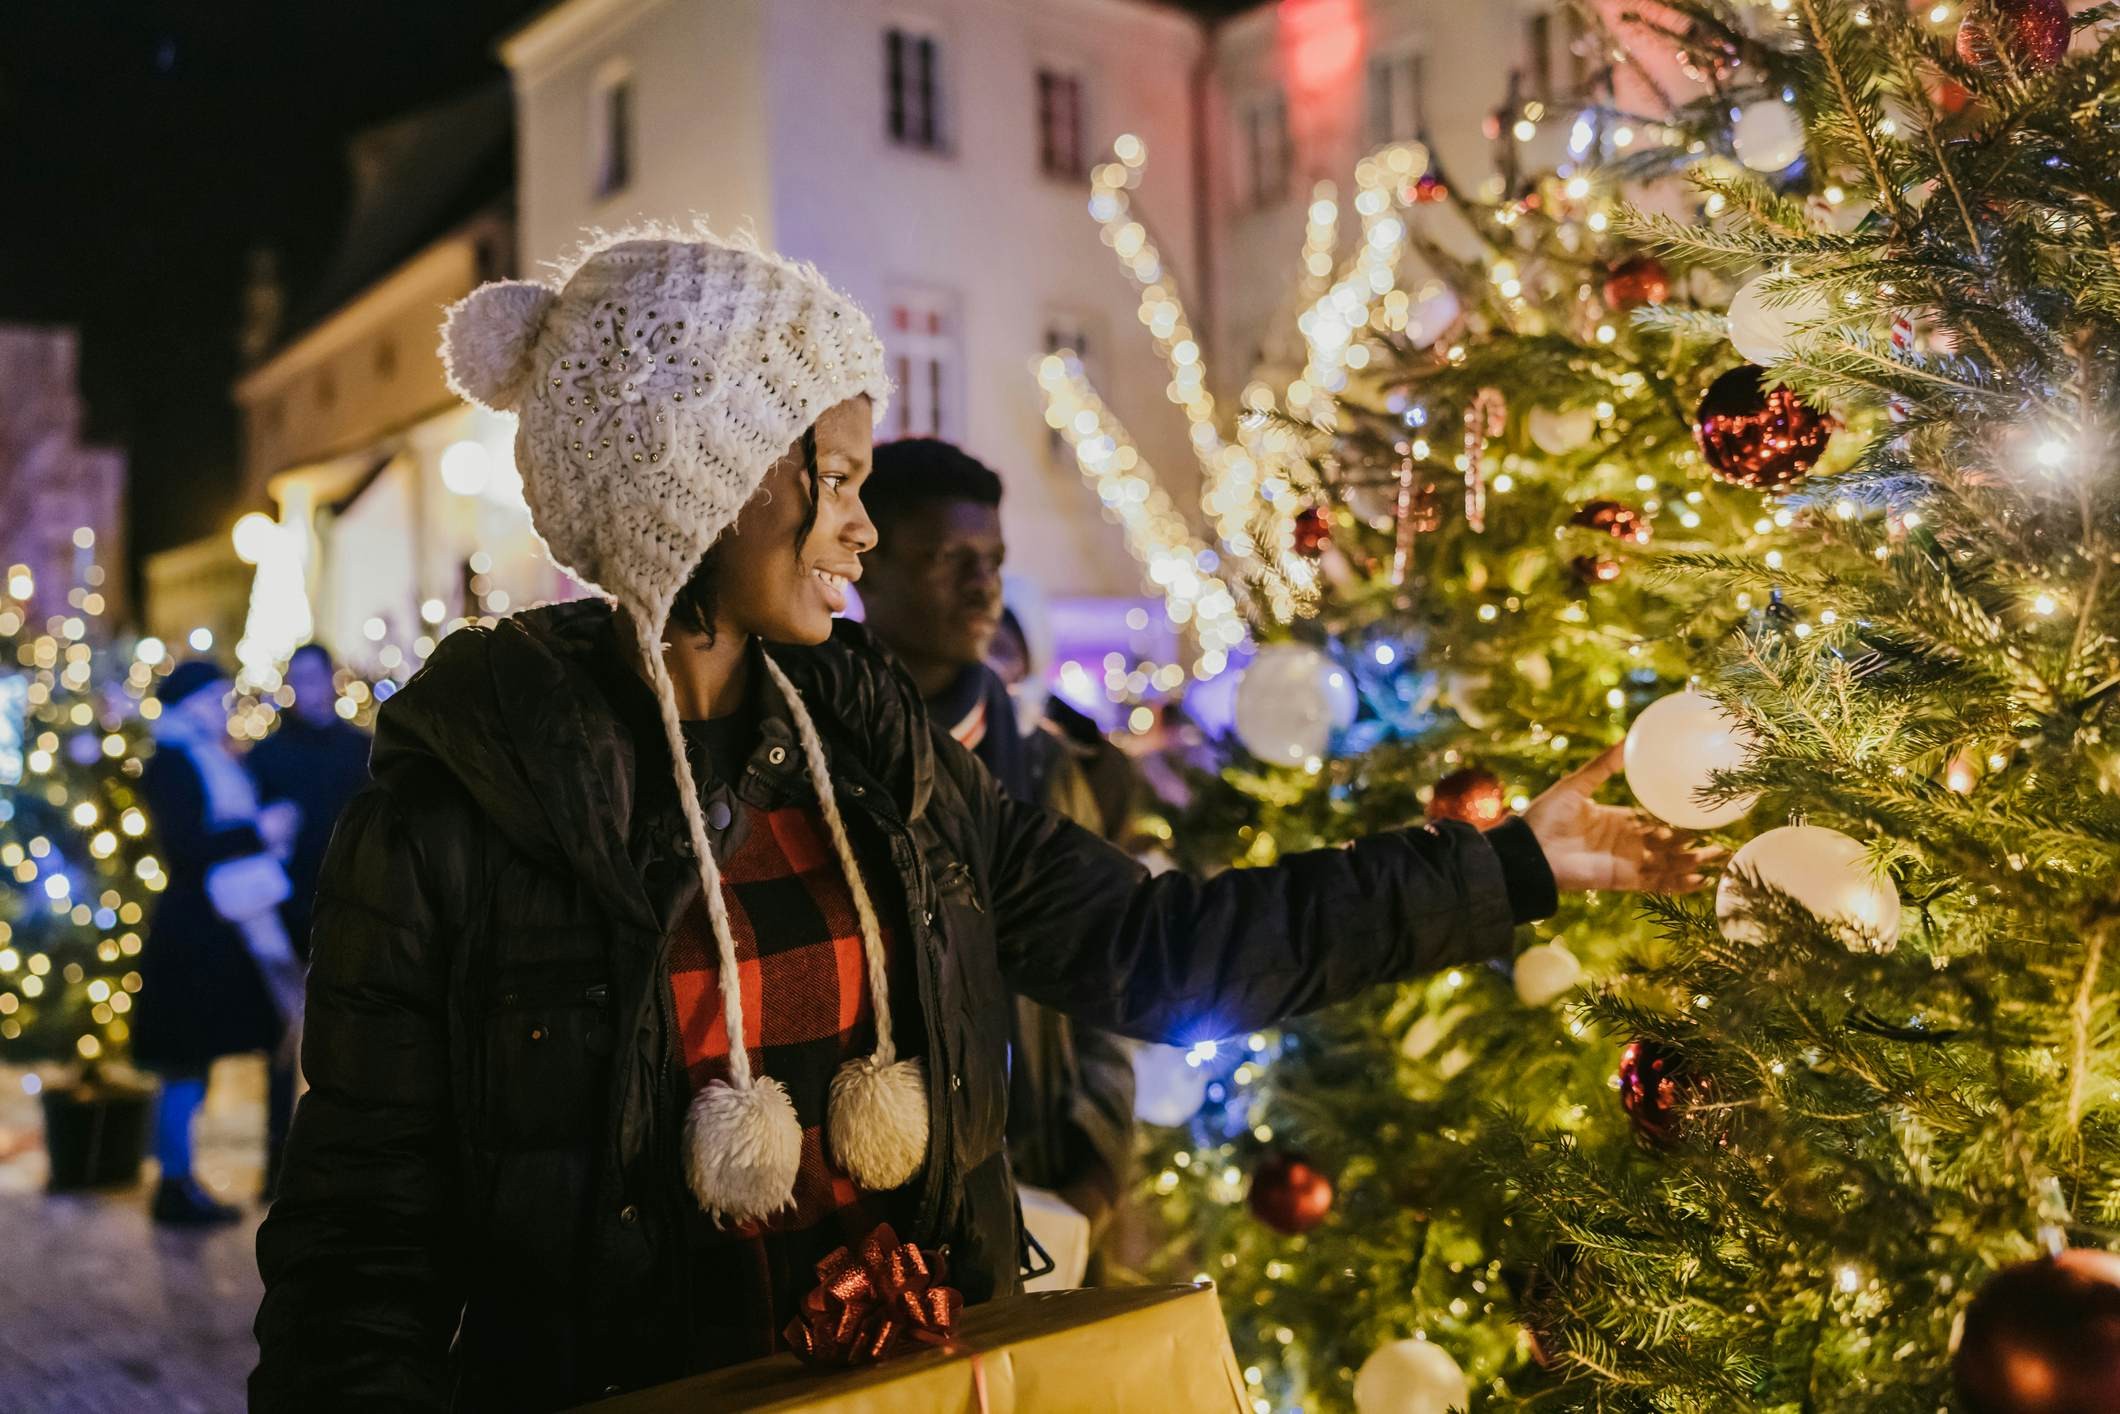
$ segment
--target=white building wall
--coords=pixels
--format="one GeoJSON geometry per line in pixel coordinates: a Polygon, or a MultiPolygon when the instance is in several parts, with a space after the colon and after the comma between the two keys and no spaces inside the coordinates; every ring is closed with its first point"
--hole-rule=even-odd
{"type": "Polygon", "coordinates": [[[1298,0],[1335,23],[1349,23],[1359,42],[1346,62],[1351,80],[1319,101],[1288,94],[1294,146],[1286,199],[1263,207],[1247,199],[1245,154],[1236,120],[1246,102],[1272,89],[1286,91],[1291,61],[1289,36],[1280,7],[1265,3],[1218,28],[1214,45],[1214,90],[1208,113],[1215,155],[1209,171],[1213,222],[1221,240],[1216,259],[1218,390],[1239,386],[1269,326],[1294,314],[1287,300],[1298,266],[1312,185],[1321,178],[1335,183],[1343,204],[1343,236],[1355,223],[1347,209],[1355,162],[1374,146],[1369,104],[1370,60],[1377,55],[1419,53],[1427,135],[1452,181],[1475,189],[1497,170],[1494,143],[1484,134],[1486,120],[1505,103],[1511,72],[1529,63],[1528,24],[1533,15],[1551,14],[1553,66],[1558,80],[1565,67],[1563,5],[1530,0],[1475,4],[1459,0],[1298,0]]]}
{"type": "Polygon", "coordinates": [[[943,429],[1003,475],[1011,567],[1056,595],[1137,594],[1141,573],[1062,446],[1056,452],[1030,368],[1056,315],[1081,327],[1089,342],[1089,369],[1182,505],[1197,499],[1197,480],[1180,413],[1161,394],[1169,378],[1136,314],[1137,294],[1086,211],[1087,181],[1047,178],[1039,167],[1036,74],[1046,64],[1085,78],[1089,161],[1106,160],[1113,138],[1130,131],[1147,142],[1151,162],[1136,205],[1183,281],[1200,272],[1194,200],[1195,144],[1190,90],[1204,45],[1203,31],[1186,16],[1125,0],[924,0],[915,7],[828,0],[777,0],[769,27],[768,68],[775,228],[786,252],[817,262],[878,317],[888,344],[892,289],[909,285],[947,292],[962,321],[961,394],[943,429]],[[932,27],[942,40],[948,152],[935,154],[895,146],[886,133],[884,30],[907,21],[932,27]]]}
{"type": "Polygon", "coordinates": [[[814,262],[870,311],[890,344],[892,295],[908,289],[938,293],[955,316],[956,365],[945,391],[944,432],[1002,473],[1012,566],[1057,595],[1137,595],[1141,572],[1046,426],[1031,368],[1055,315],[1079,325],[1090,339],[1090,369],[1182,506],[1197,499],[1197,481],[1180,414],[1161,395],[1169,377],[1135,315],[1137,295],[1086,212],[1087,182],[1045,177],[1038,156],[1036,69],[1051,62],[1087,80],[1087,160],[1104,160],[1113,137],[1130,130],[1148,142],[1152,162],[1137,205],[1189,286],[1200,269],[1192,90],[1205,47],[1204,30],[1184,13],[1131,0],[580,0],[547,15],[503,45],[518,97],[521,267],[530,274],[577,242],[584,227],[706,214],[719,229],[749,225],[778,250],[814,262]],[[894,145],[886,130],[885,31],[894,24],[922,27],[940,38],[947,151],[933,154],[894,145]],[[635,180],[614,199],[594,200],[592,94],[614,72],[630,72],[635,84],[635,180]]]}
{"type": "Polygon", "coordinates": [[[590,228],[621,228],[646,219],[685,222],[701,216],[722,230],[752,223],[763,241],[772,242],[762,38],[767,8],[781,0],[583,0],[550,13],[503,43],[503,56],[511,69],[516,103],[520,267],[528,278],[548,273],[547,264],[572,252],[590,228]],[[622,77],[630,80],[633,98],[630,181],[608,197],[598,195],[596,166],[601,123],[594,102],[602,87],[622,77]]]}

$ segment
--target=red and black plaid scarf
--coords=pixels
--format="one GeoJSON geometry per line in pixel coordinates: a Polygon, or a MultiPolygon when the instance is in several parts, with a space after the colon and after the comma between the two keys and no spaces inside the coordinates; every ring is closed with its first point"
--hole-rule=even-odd
{"type": "MultiPolygon", "coordinates": [[[[844,1243],[857,1242],[883,1221],[908,1222],[902,1195],[865,1193],[832,1161],[822,1137],[830,1083],[839,1066],[874,1049],[874,1014],[859,925],[850,890],[814,801],[750,811],[733,849],[718,860],[737,956],[747,1043],[753,1070],[785,1085],[804,1131],[792,1208],[759,1222],[740,1224],[702,1238],[703,1279],[694,1285],[708,1323],[738,1359],[771,1353],[796,1300],[814,1283],[814,1261],[844,1243]]],[[[669,979],[678,1030],[677,1047],[693,1091],[728,1074],[729,1037],[719,989],[718,953],[703,896],[682,913],[669,946],[669,979]]],[[[886,915],[882,933],[897,993],[901,950],[886,915]]]]}

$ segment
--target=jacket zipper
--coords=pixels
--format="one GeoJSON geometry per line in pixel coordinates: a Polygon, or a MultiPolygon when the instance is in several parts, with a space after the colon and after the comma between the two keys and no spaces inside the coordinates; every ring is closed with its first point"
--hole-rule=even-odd
{"type": "Polygon", "coordinates": [[[504,1011],[550,1004],[578,1002],[600,1006],[609,999],[609,986],[608,982],[584,983],[577,981],[559,981],[519,985],[501,992],[496,1010],[504,1011]]]}
{"type": "MultiPolygon", "coordinates": [[[[939,1121],[935,1149],[938,1157],[931,1167],[922,1207],[920,1229],[931,1245],[941,1238],[941,1207],[953,1161],[952,1125],[954,1105],[950,1083],[955,1077],[946,1074],[949,1053],[943,1031],[940,1002],[939,936],[934,922],[928,921],[920,928],[923,1018],[927,1031],[932,1083],[940,1099],[932,1106],[939,1121]]],[[[922,919],[933,920],[938,899],[924,862],[912,842],[909,829],[897,837],[898,845],[914,861],[910,876],[916,880],[921,898],[919,908],[922,919]]]]}

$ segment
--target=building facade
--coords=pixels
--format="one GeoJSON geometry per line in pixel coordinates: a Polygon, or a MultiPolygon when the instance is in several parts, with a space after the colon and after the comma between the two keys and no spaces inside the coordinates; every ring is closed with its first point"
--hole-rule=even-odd
{"type": "MultiPolygon", "coordinates": [[[[369,673],[410,668],[440,630],[462,619],[577,590],[546,566],[520,505],[506,421],[461,406],[447,391],[434,350],[441,309],[496,273],[550,276],[589,233],[652,222],[751,231],[768,246],[815,263],[875,315],[900,392],[878,437],[937,435],[959,442],[1002,472],[1012,570],[1042,589],[1064,631],[1052,667],[1094,681],[1108,658],[1172,660],[1171,636],[1121,538],[1045,418],[1031,364],[1050,350],[1073,348],[1180,508],[1197,507],[1198,471],[1165,367],[1138,315],[1138,294],[1086,210],[1089,171],[1125,132],[1146,143],[1148,169],[1131,202],[1188,302],[1217,396],[1230,407],[1270,339],[1286,337],[1313,183],[1347,184],[1357,158],[1385,142],[1430,141],[1454,181],[1484,182],[1496,167],[1489,115],[1581,86],[1580,38],[1550,0],[1467,6],[1432,0],[1276,0],[1214,24],[1151,0],[560,0],[500,44],[511,93],[513,225],[500,203],[356,285],[237,384],[253,504],[272,504],[282,536],[252,538],[269,561],[250,583],[240,629],[260,663],[311,633],[369,673]]],[[[434,153],[475,148],[492,125],[478,108],[404,124],[365,162],[351,239],[435,194],[434,153]]],[[[155,628],[173,638],[207,610],[158,587],[155,628]]],[[[191,588],[209,581],[213,547],[187,547],[191,588]]]]}
{"type": "Polygon", "coordinates": [[[448,388],[437,351],[438,322],[446,306],[511,268],[513,240],[508,218],[488,212],[437,239],[247,374],[235,387],[249,449],[248,475],[274,508],[275,533],[245,527],[234,548],[257,566],[237,657],[259,675],[312,636],[371,677],[411,668],[450,624],[579,591],[548,563],[531,529],[512,455],[513,421],[466,405],[448,388]]]}
{"type": "Polygon", "coordinates": [[[123,537],[126,464],[123,452],[83,441],[85,410],[77,385],[78,337],[72,329],[0,324],[0,384],[9,391],[0,404],[0,568],[17,581],[16,566],[27,571],[33,589],[32,608],[45,616],[125,618],[123,537]]]}
{"type": "Polygon", "coordinates": [[[1134,0],[926,0],[914,5],[826,0],[571,0],[548,11],[502,45],[517,98],[521,252],[527,273],[576,246],[585,230],[703,218],[717,230],[752,229],[767,246],[815,263],[875,316],[900,392],[880,436],[939,435],[958,442],[1003,473],[1011,565],[1058,596],[1139,596],[1141,574],[1046,424],[1031,365],[1054,347],[1076,347],[1182,503],[1197,487],[1182,425],[1162,398],[1168,375],[1136,320],[1136,299],[1085,211],[1088,170],[1124,131],[1146,140],[1154,160],[1137,204],[1180,273],[1201,268],[1199,87],[1206,82],[1206,30],[1180,11],[1134,0]]]}

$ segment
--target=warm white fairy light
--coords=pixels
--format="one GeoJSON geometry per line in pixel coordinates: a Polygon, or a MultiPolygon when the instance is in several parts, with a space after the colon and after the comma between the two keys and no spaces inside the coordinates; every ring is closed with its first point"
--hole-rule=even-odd
{"type": "Polygon", "coordinates": [[[1203,680],[1222,671],[1245,633],[1233,593],[1215,573],[1216,555],[1198,541],[1158,483],[1153,470],[1084,376],[1079,360],[1070,354],[1053,354],[1037,363],[1037,376],[1047,401],[1047,420],[1071,446],[1084,479],[1119,522],[1128,547],[1164,599],[1166,616],[1173,625],[1190,631],[1199,651],[1191,671],[1203,680]]]}
{"type": "Polygon", "coordinates": [[[1291,413],[1309,417],[1345,386],[1348,355],[1364,329],[1403,330],[1408,326],[1410,300],[1388,298],[1398,290],[1397,269],[1406,246],[1407,228],[1402,213],[1414,180],[1429,167],[1429,155],[1419,143],[1392,144],[1357,163],[1355,208],[1363,223],[1356,251],[1342,276],[1296,320],[1310,353],[1299,384],[1291,384],[1285,397],[1291,413]]]}
{"type": "MultiPolygon", "coordinates": [[[[1315,571],[1294,549],[1295,501],[1288,466],[1261,467],[1262,452],[1280,458],[1273,439],[1245,437],[1238,445],[1227,440],[1218,421],[1215,400],[1207,388],[1204,351],[1185,314],[1183,302],[1151,236],[1131,212],[1131,191],[1139,184],[1147,155],[1144,143],[1128,134],[1114,143],[1115,160],[1094,168],[1089,212],[1099,221],[1104,239],[1142,290],[1138,314],[1172,373],[1165,395],[1186,414],[1191,445],[1202,470],[1202,503],[1226,554],[1242,566],[1273,617],[1284,621],[1294,616],[1311,598],[1315,571]]],[[[1327,212],[1319,200],[1311,211],[1316,227],[1337,221],[1337,207],[1327,212]]]]}

